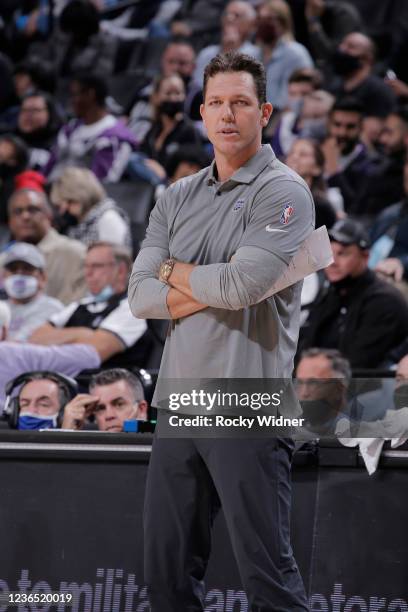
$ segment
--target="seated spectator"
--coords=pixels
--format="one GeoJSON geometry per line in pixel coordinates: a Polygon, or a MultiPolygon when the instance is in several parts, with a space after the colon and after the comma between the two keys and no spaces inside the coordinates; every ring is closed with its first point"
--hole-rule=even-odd
{"type": "Polygon", "coordinates": [[[14,85],[16,93],[19,100],[23,100],[25,96],[35,91],[41,91],[50,94],[54,94],[56,87],[56,77],[53,64],[47,59],[41,59],[29,58],[15,66],[13,72],[14,85]]]}
{"type": "Polygon", "coordinates": [[[131,248],[131,237],[128,216],[107,195],[102,185],[90,170],[83,168],[67,167],[60,176],[53,182],[51,187],[50,198],[54,206],[59,212],[62,231],[71,238],[78,240],[87,245],[99,241],[107,241],[131,248]]]}
{"type": "Polygon", "coordinates": [[[15,188],[15,179],[16,175],[22,172],[27,166],[29,158],[29,152],[27,147],[21,139],[11,134],[0,136],[0,224],[6,224],[8,219],[7,208],[7,204],[10,197],[15,188]]]}
{"type": "Polygon", "coordinates": [[[288,80],[295,70],[305,68],[313,68],[313,62],[307,49],[293,39],[292,17],[289,5],[283,0],[267,0],[259,6],[256,35],[256,42],[261,46],[261,57],[265,67],[267,79],[267,100],[273,104],[275,108],[281,110],[286,107],[288,98],[288,80]]]}
{"type": "Polygon", "coordinates": [[[30,56],[40,60],[53,58],[53,63],[60,77],[69,77],[79,71],[96,72],[109,76],[113,71],[115,54],[117,46],[116,41],[109,33],[100,31],[100,15],[95,3],[90,0],[70,0],[60,13],[57,26],[45,42],[35,43],[30,46],[30,56]]]}
{"type": "Polygon", "coordinates": [[[374,165],[374,158],[367,150],[361,139],[363,115],[363,107],[358,101],[352,98],[345,98],[335,103],[329,115],[328,136],[321,146],[325,157],[325,174],[329,187],[337,187],[342,195],[346,212],[352,212],[358,200],[359,191],[362,182],[372,169],[374,165]]]}
{"type": "Polygon", "coordinates": [[[167,167],[170,156],[182,145],[189,144],[199,146],[202,141],[200,136],[193,124],[183,113],[183,108],[185,97],[185,90],[183,81],[177,74],[167,77],[159,77],[156,82],[152,96],[152,105],[154,109],[154,121],[144,140],[140,145],[140,152],[133,155],[129,164],[128,172],[133,177],[146,179],[155,184],[165,180],[167,176],[167,167]]]}
{"type": "Polygon", "coordinates": [[[28,165],[31,169],[41,171],[46,165],[49,160],[50,154],[50,149],[53,144],[60,126],[60,122],[53,99],[49,94],[38,91],[34,91],[26,94],[21,103],[17,119],[17,128],[16,133],[30,148],[30,155],[28,165]]]}
{"type": "MultiPolygon", "coordinates": [[[[57,299],[65,304],[83,296],[85,292],[83,269],[83,264],[85,253],[85,246],[77,241],[61,235],[52,227],[53,212],[42,187],[43,176],[31,171],[18,176],[17,187],[9,200],[8,209],[11,238],[19,242],[28,242],[37,246],[45,257],[47,274],[47,282],[45,288],[46,294],[57,299]]],[[[4,260],[5,254],[1,254],[0,259],[0,265],[4,260]]]]}
{"type": "Polygon", "coordinates": [[[408,354],[401,358],[397,366],[395,377],[394,404],[395,409],[399,409],[408,407],[408,354]]]}
{"type": "MultiPolygon", "coordinates": [[[[299,120],[302,113],[305,99],[316,91],[319,79],[316,71],[309,69],[294,70],[296,71],[289,77],[287,106],[282,112],[278,121],[273,127],[272,140],[272,147],[276,155],[280,158],[285,156],[293,143],[299,135],[299,120]]],[[[266,133],[269,135],[269,129],[266,133]]]]}
{"type": "MultiPolygon", "coordinates": [[[[192,78],[195,66],[195,52],[191,44],[188,40],[180,39],[174,39],[169,41],[162,54],[160,65],[160,73],[164,78],[176,74],[182,78],[186,89],[186,96],[184,104],[184,112],[192,119],[202,119],[199,115],[199,105],[202,101],[202,92],[201,94],[202,82],[198,85],[194,82],[192,78]]],[[[137,142],[142,142],[153,123],[154,111],[151,101],[151,98],[156,81],[152,80],[142,88],[131,101],[128,111],[129,119],[128,127],[136,137],[137,142]]]]}
{"type": "Polygon", "coordinates": [[[124,365],[141,367],[145,365],[151,346],[151,339],[145,320],[134,318],[130,310],[127,299],[127,286],[132,262],[127,249],[110,243],[98,242],[88,246],[85,263],[85,277],[89,296],[70,304],[61,312],[51,317],[49,321],[34,331],[30,338],[30,342],[47,345],[74,343],[90,343],[97,349],[106,367],[120,367],[124,365]]]}
{"type": "Polygon", "coordinates": [[[26,372],[43,370],[58,372],[70,376],[75,376],[84,369],[95,369],[99,367],[101,362],[98,352],[93,346],[81,344],[58,346],[40,346],[32,344],[11,342],[7,340],[8,330],[11,318],[9,306],[5,301],[0,301],[0,416],[3,410],[5,395],[5,389],[7,382],[26,372]]]}
{"type": "Polygon", "coordinates": [[[361,28],[361,19],[357,8],[350,3],[342,0],[306,0],[304,12],[307,28],[308,47],[311,51],[313,59],[321,64],[325,63],[335,50],[336,46],[350,33],[359,31],[361,28]]]}
{"type": "Polygon", "coordinates": [[[106,84],[101,77],[91,74],[82,74],[71,79],[70,86],[70,93],[71,103],[76,117],[63,126],[59,132],[48,163],[44,169],[44,173],[50,182],[58,178],[66,166],[74,166],[87,167],[92,170],[99,179],[105,182],[116,182],[120,179],[127,164],[131,152],[136,146],[136,142],[133,136],[123,123],[107,112],[105,102],[108,92],[106,84]]]}
{"type": "Polygon", "coordinates": [[[403,174],[408,142],[408,110],[402,109],[390,114],[385,120],[383,128],[378,139],[384,154],[365,178],[357,201],[352,210],[353,214],[364,215],[373,217],[386,207],[401,200],[404,196],[403,174]]]}
{"type": "Polygon", "coordinates": [[[249,55],[258,58],[260,53],[260,49],[250,42],[255,30],[256,11],[251,4],[243,0],[231,0],[226,5],[221,18],[222,29],[221,34],[220,44],[205,47],[197,54],[196,67],[194,73],[194,81],[202,87],[205,67],[216,55],[230,51],[235,51],[249,55]]]}
{"type": "Polygon", "coordinates": [[[65,406],[62,424],[62,429],[82,429],[87,418],[94,417],[99,430],[117,433],[123,431],[124,422],[128,420],[137,420],[146,421],[148,408],[144,395],[143,387],[137,376],[125,369],[118,368],[105,370],[91,377],[89,387],[89,394],[79,394],[65,406]]]}
{"type": "Polygon", "coordinates": [[[315,204],[316,217],[315,228],[325,225],[329,229],[333,225],[336,220],[336,213],[329,201],[328,197],[327,188],[323,175],[325,159],[320,147],[315,141],[308,139],[298,139],[293,144],[286,159],[286,164],[296,172],[304,179],[312,193],[315,204]]]}
{"type": "Polygon", "coordinates": [[[398,283],[403,279],[408,280],[408,159],[404,166],[404,195],[402,200],[390,206],[383,210],[374,223],[371,229],[371,233],[372,247],[368,264],[370,268],[374,269],[381,274],[398,283]]]}
{"type": "Polygon", "coordinates": [[[400,344],[402,338],[408,335],[408,306],[401,293],[388,283],[377,278],[375,274],[368,269],[369,245],[369,237],[360,223],[349,220],[342,220],[336,222],[329,232],[334,259],[333,263],[325,269],[326,283],[313,304],[305,326],[301,329],[300,350],[318,345],[324,348],[336,348],[349,360],[352,368],[378,368],[384,362],[389,351],[400,344]]]}
{"type": "Polygon", "coordinates": [[[4,412],[9,422],[10,427],[23,430],[54,429],[60,427],[62,422],[64,407],[73,397],[77,390],[77,385],[74,380],[58,373],[48,372],[30,372],[8,382],[6,386],[7,397],[4,412]],[[20,386],[17,396],[11,398],[13,389],[20,386]]]}
{"type": "Polygon", "coordinates": [[[383,80],[374,73],[375,49],[373,41],[367,36],[357,31],[349,34],[343,39],[332,57],[331,64],[333,70],[337,77],[333,81],[329,89],[338,99],[351,96],[361,103],[366,117],[385,117],[393,110],[396,99],[391,89],[385,84],[383,80]]]}
{"type": "Polygon", "coordinates": [[[46,281],[45,259],[40,250],[33,245],[21,242],[16,242],[7,251],[3,265],[2,275],[4,280],[4,288],[8,298],[8,303],[11,313],[11,319],[8,336],[10,340],[25,342],[32,331],[51,316],[63,309],[62,303],[44,293],[44,289],[46,281]]]}
{"type": "Polygon", "coordinates": [[[302,352],[297,366],[295,383],[298,397],[302,406],[302,417],[306,419],[304,427],[319,436],[334,435],[337,421],[342,418],[350,418],[350,409],[348,405],[347,392],[351,379],[351,371],[350,364],[337,349],[311,348],[302,352]]]}
{"type": "Polygon", "coordinates": [[[180,10],[177,14],[171,25],[171,31],[173,36],[196,37],[194,38],[204,37],[210,33],[216,36],[219,30],[220,16],[225,5],[225,0],[196,0],[193,2],[182,3],[180,10]]]}

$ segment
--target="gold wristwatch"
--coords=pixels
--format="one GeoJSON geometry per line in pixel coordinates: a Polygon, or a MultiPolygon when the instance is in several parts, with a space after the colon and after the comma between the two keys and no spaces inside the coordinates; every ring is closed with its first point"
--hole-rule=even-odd
{"type": "Polygon", "coordinates": [[[174,258],[170,258],[163,261],[160,266],[159,273],[159,279],[163,282],[168,283],[168,280],[173,270],[176,261],[174,258]]]}

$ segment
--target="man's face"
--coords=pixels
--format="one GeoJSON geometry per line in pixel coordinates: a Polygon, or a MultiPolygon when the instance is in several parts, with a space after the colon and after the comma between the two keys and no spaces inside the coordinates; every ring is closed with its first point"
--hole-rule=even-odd
{"type": "Polygon", "coordinates": [[[325,268],[325,274],[330,282],[335,283],[340,281],[349,276],[356,277],[362,274],[367,269],[368,250],[364,250],[354,244],[352,245],[344,245],[338,242],[332,241],[331,244],[334,260],[332,264],[325,268]]]}
{"type": "Polygon", "coordinates": [[[406,146],[406,141],[408,130],[403,121],[397,115],[391,115],[386,118],[379,140],[384,148],[384,152],[388,155],[399,152],[404,150],[406,146]]]}
{"type": "Polygon", "coordinates": [[[22,190],[13,195],[10,205],[9,214],[9,228],[14,238],[18,241],[28,242],[34,244],[38,244],[47,233],[50,227],[50,220],[49,213],[40,196],[34,192],[22,190]]]}
{"type": "Polygon", "coordinates": [[[238,31],[239,36],[242,41],[246,40],[254,31],[256,14],[254,9],[248,3],[241,0],[235,0],[235,1],[228,3],[222,16],[222,25],[224,30],[227,27],[234,26],[238,31]]]}
{"type": "Polygon", "coordinates": [[[259,105],[254,82],[252,75],[246,72],[229,72],[225,73],[219,73],[208,79],[204,103],[201,106],[200,111],[207,130],[208,137],[218,155],[240,164],[244,163],[257,152],[261,143],[262,130],[267,124],[272,111],[272,106],[268,103],[259,105]]]}
{"type": "Polygon", "coordinates": [[[370,44],[369,39],[362,34],[357,32],[354,32],[347,35],[341,42],[339,46],[340,51],[347,53],[351,56],[358,57],[365,64],[369,59],[370,50],[369,52],[370,44]]]}
{"type": "Polygon", "coordinates": [[[360,137],[362,119],[360,113],[337,110],[331,114],[329,122],[329,136],[335,138],[340,149],[341,154],[345,155],[351,152],[357,143],[360,137]]]}
{"type": "Polygon", "coordinates": [[[316,400],[325,398],[330,388],[330,380],[338,378],[332,368],[330,360],[325,355],[320,355],[313,357],[305,357],[300,360],[296,372],[296,387],[299,400],[316,400]]]}
{"type": "Polygon", "coordinates": [[[162,72],[164,76],[169,76],[176,73],[180,74],[182,77],[187,78],[192,76],[195,66],[195,54],[193,49],[188,45],[175,43],[177,44],[170,44],[165,51],[162,58],[162,72]]]}
{"type": "Polygon", "coordinates": [[[16,261],[11,263],[3,269],[3,280],[15,275],[32,276],[38,280],[38,288],[36,292],[28,299],[19,300],[17,299],[15,300],[18,304],[19,302],[24,303],[33,299],[37,296],[40,291],[44,288],[45,284],[45,276],[43,271],[25,262],[21,261],[16,261]]]}
{"type": "Polygon", "coordinates": [[[113,255],[111,247],[105,246],[100,246],[93,249],[87,253],[84,266],[84,274],[87,287],[91,294],[97,295],[108,285],[115,289],[117,284],[118,265],[113,255]]]}
{"type": "Polygon", "coordinates": [[[83,118],[86,114],[89,109],[89,107],[94,105],[94,93],[92,90],[86,89],[77,81],[71,81],[69,88],[69,93],[70,101],[74,115],[79,118],[83,118]]]}
{"type": "Polygon", "coordinates": [[[28,413],[34,414],[42,417],[48,417],[59,413],[60,405],[58,385],[53,381],[45,379],[41,380],[35,380],[27,383],[22,389],[19,395],[20,416],[28,413]]]}
{"type": "Polygon", "coordinates": [[[44,98],[40,96],[31,96],[22,101],[18,117],[18,126],[21,132],[25,133],[29,133],[46,127],[49,120],[49,114],[46,102],[44,98]]]}
{"type": "Polygon", "coordinates": [[[305,81],[299,82],[293,82],[288,84],[288,95],[289,99],[297,99],[301,98],[302,99],[313,92],[314,88],[312,83],[305,81]]]}
{"type": "Polygon", "coordinates": [[[102,386],[97,386],[92,389],[90,394],[98,398],[98,403],[95,410],[95,415],[98,427],[102,431],[119,432],[123,430],[123,425],[125,420],[143,418],[139,411],[138,403],[135,401],[133,393],[128,383],[124,380],[120,380],[111,384],[102,386]]]}
{"type": "Polygon", "coordinates": [[[406,355],[399,361],[396,372],[396,377],[395,375],[396,381],[396,388],[397,388],[403,384],[405,384],[404,385],[408,383],[408,355],[406,355]]]}

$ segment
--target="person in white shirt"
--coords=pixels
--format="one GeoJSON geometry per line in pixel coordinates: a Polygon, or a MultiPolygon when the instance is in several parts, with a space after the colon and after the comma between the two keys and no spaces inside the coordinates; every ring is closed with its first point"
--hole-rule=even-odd
{"type": "Polygon", "coordinates": [[[44,256],[38,248],[28,243],[16,242],[8,250],[6,254],[2,273],[5,291],[8,297],[7,301],[11,312],[11,318],[8,335],[10,340],[25,342],[32,331],[50,317],[63,309],[63,304],[58,300],[47,295],[44,291],[46,280],[46,264],[44,256]]]}

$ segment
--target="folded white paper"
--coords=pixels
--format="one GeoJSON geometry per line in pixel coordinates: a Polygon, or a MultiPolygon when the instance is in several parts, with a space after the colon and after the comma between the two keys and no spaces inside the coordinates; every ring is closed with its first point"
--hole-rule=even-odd
{"type": "Polygon", "coordinates": [[[312,232],[302,244],[299,249],[289,263],[285,271],[259,301],[262,301],[271,296],[301,280],[307,276],[328,266],[333,262],[333,255],[326,226],[322,226],[312,232]]]}

